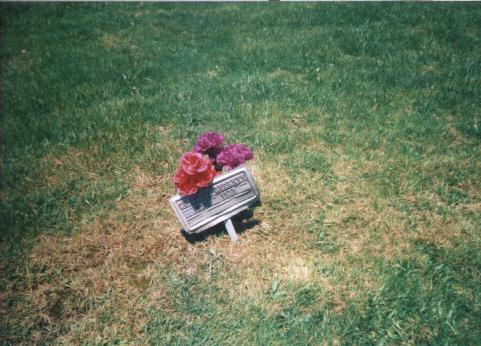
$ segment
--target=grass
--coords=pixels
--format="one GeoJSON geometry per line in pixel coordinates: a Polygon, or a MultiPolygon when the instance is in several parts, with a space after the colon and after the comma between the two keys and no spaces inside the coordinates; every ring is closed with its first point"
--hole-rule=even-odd
{"type": "Polygon", "coordinates": [[[278,4],[3,4],[1,60],[2,119],[1,124],[2,179],[1,183],[0,340],[2,344],[135,344],[262,345],[441,344],[476,345],[481,339],[481,238],[481,154],[480,5],[475,3],[278,4]],[[235,220],[242,242],[233,246],[224,232],[216,232],[190,244],[179,232],[180,226],[167,203],[174,190],[171,180],[181,154],[191,148],[198,134],[211,129],[225,134],[228,141],[247,143],[257,156],[250,166],[262,193],[262,204],[235,220]]]}

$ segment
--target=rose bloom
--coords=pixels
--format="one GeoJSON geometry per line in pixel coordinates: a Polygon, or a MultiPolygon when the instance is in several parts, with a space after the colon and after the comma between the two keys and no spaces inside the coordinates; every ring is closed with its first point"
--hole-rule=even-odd
{"type": "Polygon", "coordinates": [[[193,151],[199,153],[208,154],[210,159],[214,163],[217,156],[221,151],[224,140],[223,136],[215,132],[205,132],[199,137],[194,147],[193,151]]]}
{"type": "Polygon", "coordinates": [[[217,162],[227,169],[225,170],[230,170],[242,164],[248,160],[253,159],[253,153],[251,149],[246,146],[242,144],[233,144],[225,147],[222,151],[217,157],[217,162]]]}
{"type": "Polygon", "coordinates": [[[202,154],[198,153],[189,152],[182,155],[180,162],[180,166],[173,178],[175,185],[178,189],[180,194],[185,195],[190,195],[195,193],[200,188],[208,186],[212,181],[217,173],[213,164],[206,159],[202,154]]]}
{"type": "Polygon", "coordinates": [[[185,172],[181,166],[177,171],[173,178],[174,183],[178,190],[181,195],[189,195],[193,194],[198,191],[198,187],[196,186],[196,182],[193,176],[191,176],[186,173],[185,172]]]}
{"type": "Polygon", "coordinates": [[[180,160],[180,164],[186,173],[190,175],[201,172],[205,171],[208,167],[208,163],[202,154],[198,153],[190,152],[186,152],[188,153],[183,154],[180,160]]]}

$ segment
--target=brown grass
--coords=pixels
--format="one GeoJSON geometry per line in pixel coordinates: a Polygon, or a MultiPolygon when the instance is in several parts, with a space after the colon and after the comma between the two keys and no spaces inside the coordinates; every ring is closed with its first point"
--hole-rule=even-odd
{"type": "MultiPolygon", "coordinates": [[[[114,208],[89,222],[87,217],[75,221],[79,230],[71,235],[52,234],[38,236],[31,252],[24,262],[24,268],[19,268],[22,281],[14,282],[1,299],[14,299],[15,303],[9,314],[9,323],[18,323],[33,332],[33,341],[47,340],[76,345],[81,341],[95,343],[94,337],[101,336],[110,341],[114,337],[125,340],[142,340],[142,329],[145,323],[146,308],[152,304],[168,310],[170,302],[158,277],[170,266],[183,266],[188,245],[179,232],[180,227],[170,209],[167,199],[173,191],[170,172],[155,176],[139,167],[134,167],[127,178],[131,182],[127,194],[117,201],[114,208]],[[107,322],[100,321],[105,314],[111,315],[107,322]]],[[[92,154],[92,150],[72,149],[60,157],[49,155],[40,162],[43,174],[38,180],[41,186],[55,187],[81,175],[95,181],[99,166],[106,164],[92,154]]],[[[163,151],[180,151],[180,143],[166,143],[168,127],[151,130],[153,135],[161,134],[161,139],[152,146],[163,145],[163,151]]],[[[145,148],[147,152],[157,148],[145,148]]]]}
{"type": "MultiPolygon", "coordinates": [[[[318,304],[329,302],[340,314],[350,301],[359,300],[358,293],[377,289],[379,285],[373,260],[377,258],[391,260],[412,255],[411,244],[414,239],[424,238],[444,244],[461,235],[461,228],[474,226],[450,219],[443,219],[431,211],[416,212],[419,221],[418,232],[406,233],[405,216],[386,199],[377,194],[377,187],[361,179],[362,174],[383,169],[382,160],[358,160],[355,170],[351,160],[334,149],[308,139],[311,150],[318,150],[328,155],[334,174],[339,178],[333,187],[325,186],[316,172],[303,172],[300,179],[293,179],[285,169],[281,159],[271,163],[262,151],[257,152],[257,159],[249,165],[261,190],[262,205],[254,209],[254,219],[259,222],[240,235],[240,245],[232,244],[227,235],[208,237],[203,241],[190,245],[179,232],[180,226],[168,204],[168,198],[172,193],[171,173],[167,168],[174,163],[166,162],[166,174],[154,175],[138,166],[130,173],[129,193],[118,201],[113,210],[89,223],[73,235],[46,235],[39,237],[26,263],[25,286],[7,294],[22,297],[14,307],[19,319],[42,341],[48,332],[53,342],[72,344],[118,339],[140,343],[145,342],[144,328],[149,319],[147,312],[151,306],[173,313],[176,309],[161,276],[166,272],[195,277],[207,285],[216,284],[226,291],[234,305],[249,300],[275,315],[282,306],[267,298],[274,279],[280,283],[280,288],[312,286],[322,288],[326,298],[318,304]],[[321,213],[325,215],[323,227],[339,248],[335,253],[322,252],[316,245],[317,235],[308,231],[321,213]],[[340,275],[330,276],[316,269],[319,263],[340,275]],[[214,279],[211,274],[215,266],[221,267],[220,275],[214,279]],[[279,200],[288,207],[272,208],[279,200]],[[44,330],[69,326],[53,333],[44,330]]],[[[75,151],[59,159],[48,158],[49,164],[67,173],[74,166],[76,171],[95,172],[85,152],[75,151]]],[[[405,201],[412,204],[434,196],[405,195],[405,201]]],[[[183,144],[176,143],[170,156],[175,157],[183,144]]],[[[54,175],[47,175],[46,181],[55,185],[54,175]]],[[[478,210],[479,203],[468,207],[478,210]]]]}
{"type": "Polygon", "coordinates": [[[116,209],[104,218],[99,218],[72,236],[62,235],[40,236],[28,259],[28,271],[31,275],[30,284],[24,290],[25,304],[18,307],[20,314],[25,314],[27,324],[35,329],[54,325],[62,320],[75,327],[75,335],[66,334],[62,338],[68,341],[89,339],[91,330],[95,330],[97,319],[107,308],[120,315],[128,312],[129,316],[125,318],[112,318],[118,326],[107,325],[105,330],[127,340],[134,335],[141,338],[142,320],[141,315],[145,306],[135,303],[138,297],[144,297],[144,302],[161,301],[168,308],[168,301],[163,294],[161,286],[151,287],[150,283],[158,273],[170,265],[180,263],[187,248],[186,242],[182,238],[165,199],[165,192],[170,188],[165,177],[153,177],[137,170],[135,174],[137,178],[132,185],[131,191],[125,199],[118,202],[116,209]],[[97,307],[95,301],[103,299],[108,294],[107,306],[101,304],[97,307]],[[89,302],[93,305],[79,309],[79,302],[89,302]],[[131,325],[131,321],[135,321],[135,325],[131,325]],[[145,194],[146,188],[150,192],[145,194]]]}
{"type": "Polygon", "coordinates": [[[101,39],[102,43],[105,47],[109,49],[122,48],[127,48],[131,50],[134,50],[139,51],[138,46],[133,43],[130,39],[123,38],[110,34],[104,34],[101,39]]]}
{"type": "Polygon", "coordinates": [[[39,171],[35,181],[36,186],[40,188],[52,188],[81,177],[86,178],[91,182],[95,181],[97,177],[97,172],[107,165],[112,164],[107,160],[98,160],[101,155],[99,147],[93,147],[86,149],[73,147],[61,154],[55,153],[47,155],[39,161],[39,171]]]}

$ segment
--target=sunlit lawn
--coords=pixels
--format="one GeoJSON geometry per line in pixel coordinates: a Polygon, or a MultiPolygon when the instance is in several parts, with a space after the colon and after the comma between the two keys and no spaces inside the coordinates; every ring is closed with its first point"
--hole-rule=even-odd
{"type": "Polygon", "coordinates": [[[480,3],[244,4],[55,4],[3,4],[0,51],[2,104],[1,133],[2,172],[1,187],[0,344],[65,344],[110,345],[118,344],[201,345],[439,344],[474,345],[481,341],[481,46],[480,3]],[[221,228],[192,243],[180,233],[180,224],[167,203],[174,191],[172,180],[180,155],[191,148],[200,133],[213,130],[224,134],[228,142],[248,143],[257,158],[249,164],[260,189],[262,204],[235,219],[241,244],[234,246],[221,228]]]}

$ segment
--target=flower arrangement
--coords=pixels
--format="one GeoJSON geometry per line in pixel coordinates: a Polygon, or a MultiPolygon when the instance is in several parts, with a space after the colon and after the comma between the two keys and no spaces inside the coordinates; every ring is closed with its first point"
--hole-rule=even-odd
{"type": "Polygon", "coordinates": [[[206,132],[199,137],[192,151],[184,153],[180,160],[180,166],[177,170],[173,178],[174,183],[178,191],[182,195],[191,195],[197,192],[198,190],[207,186],[212,182],[215,176],[219,174],[224,170],[228,171],[237,167],[246,161],[254,158],[252,150],[243,144],[232,144],[224,146],[224,136],[215,132],[206,132]]]}

